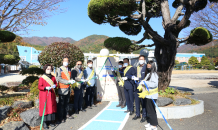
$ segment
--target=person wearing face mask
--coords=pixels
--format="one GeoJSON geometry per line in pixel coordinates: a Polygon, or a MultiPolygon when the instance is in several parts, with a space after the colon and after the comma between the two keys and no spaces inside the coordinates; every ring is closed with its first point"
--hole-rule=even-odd
{"type": "Polygon", "coordinates": [[[117,89],[118,93],[119,103],[116,107],[119,107],[124,108],[126,105],[126,101],[124,91],[124,82],[122,78],[124,74],[123,71],[124,73],[124,69],[127,67],[123,67],[123,63],[124,65],[123,61],[119,61],[118,63],[119,67],[119,70],[115,71],[114,72],[114,68],[111,69],[114,76],[116,76],[118,78],[117,83],[117,89]]]}
{"type": "Polygon", "coordinates": [[[155,61],[149,61],[147,64],[147,68],[145,72],[145,79],[140,82],[141,85],[144,85],[144,81],[146,83],[150,93],[148,94],[144,97],[146,101],[146,105],[147,117],[148,115],[147,120],[148,124],[145,125],[146,129],[147,130],[157,130],[158,121],[157,118],[156,110],[155,105],[152,100],[152,97],[156,103],[157,99],[158,99],[158,75],[156,70],[156,66],[154,62],[155,61]]]}
{"type": "Polygon", "coordinates": [[[97,79],[95,71],[93,68],[93,62],[92,60],[88,60],[87,62],[87,66],[88,66],[84,71],[84,77],[86,80],[87,81],[86,86],[87,89],[86,90],[85,99],[86,107],[90,109],[92,109],[92,106],[95,106],[96,108],[96,105],[94,105],[94,95],[95,91],[96,77],[97,79]]]}
{"type": "Polygon", "coordinates": [[[71,69],[71,75],[72,79],[76,81],[77,82],[73,84],[74,92],[74,110],[75,114],[79,114],[79,110],[80,111],[84,112],[87,111],[82,108],[83,101],[83,97],[85,86],[86,79],[85,81],[84,77],[84,73],[82,69],[82,61],[78,61],[77,60],[76,65],[75,67],[71,69]],[[81,82],[83,83],[78,83],[81,82]]]}
{"type": "Polygon", "coordinates": [[[134,80],[132,80],[132,76],[136,76],[136,71],[133,67],[129,65],[129,60],[128,58],[124,58],[123,63],[124,61],[124,67],[127,67],[124,69],[124,73],[122,74],[124,74],[122,78],[124,81],[124,90],[127,106],[127,111],[125,111],[125,113],[130,112],[130,115],[133,115],[134,111],[133,107],[134,99],[134,93],[133,95],[135,84],[134,80]]]}
{"type": "Polygon", "coordinates": [[[69,67],[68,68],[69,59],[66,57],[64,57],[63,60],[63,66],[57,69],[57,73],[56,74],[57,80],[59,84],[58,92],[59,98],[58,108],[59,122],[60,124],[61,122],[64,123],[66,119],[66,118],[71,119],[75,118],[69,115],[69,105],[71,89],[70,88],[70,84],[73,84],[74,82],[75,81],[71,79],[71,71],[69,67]]]}
{"type": "Polygon", "coordinates": [[[43,69],[45,72],[45,74],[39,78],[38,88],[39,90],[39,114],[42,118],[43,114],[44,106],[47,98],[47,101],[44,115],[43,126],[44,129],[48,129],[48,126],[54,127],[55,115],[57,112],[56,96],[55,93],[54,88],[56,87],[57,83],[55,78],[52,74],[51,76],[51,71],[53,71],[53,67],[49,64],[46,64],[43,68],[43,69]],[[49,93],[48,91],[49,89],[49,93]]]}
{"type": "MultiPolygon", "coordinates": [[[[138,93],[142,91],[142,89],[141,91],[142,86],[138,84],[137,83],[134,91],[135,91],[134,95],[135,93],[135,100],[136,110],[136,114],[134,118],[132,119],[135,120],[136,120],[140,118],[141,117],[140,114],[140,101],[142,104],[142,118],[140,122],[141,122],[141,123],[146,121],[146,107],[145,109],[146,100],[138,97],[139,96],[138,93]],[[137,89],[138,88],[140,89],[137,89]]],[[[133,77],[133,81],[134,79],[137,82],[141,82],[139,81],[144,80],[145,76],[146,65],[145,64],[145,57],[144,55],[140,55],[139,58],[139,65],[136,70],[137,70],[137,77],[133,77]]]]}

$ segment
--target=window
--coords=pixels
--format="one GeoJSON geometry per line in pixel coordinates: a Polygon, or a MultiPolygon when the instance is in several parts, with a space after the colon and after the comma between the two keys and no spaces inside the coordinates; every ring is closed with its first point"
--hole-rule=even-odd
{"type": "Polygon", "coordinates": [[[36,53],[36,51],[33,52],[36,53]]]}
{"type": "Polygon", "coordinates": [[[183,60],[183,57],[178,58],[181,60],[183,60]]]}
{"type": "Polygon", "coordinates": [[[27,52],[27,50],[24,50],[24,52],[27,52]]]}
{"type": "Polygon", "coordinates": [[[189,59],[189,57],[186,57],[185,60],[188,61],[189,59]]]}
{"type": "Polygon", "coordinates": [[[38,60],[38,55],[32,55],[32,60],[38,60]]]}

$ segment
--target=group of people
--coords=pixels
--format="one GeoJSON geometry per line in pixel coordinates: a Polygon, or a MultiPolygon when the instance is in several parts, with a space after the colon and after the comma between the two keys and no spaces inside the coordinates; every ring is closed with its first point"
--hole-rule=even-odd
{"type": "MultiPolygon", "coordinates": [[[[69,60],[66,56],[63,60],[63,66],[57,69],[56,78],[51,74],[53,68],[51,64],[46,64],[44,67],[45,74],[40,77],[38,85],[39,91],[39,110],[40,116],[43,116],[43,109],[45,111],[44,116],[43,125],[44,129],[48,129],[48,126],[55,127],[54,121],[56,120],[56,116],[58,116],[58,123],[64,123],[68,117],[68,119],[73,119],[74,117],[70,115],[69,110],[70,109],[69,104],[71,91],[72,87],[74,91],[74,113],[78,115],[80,111],[84,112],[86,111],[82,106],[83,102],[84,90],[86,88],[85,99],[86,108],[93,109],[91,108],[97,105],[94,105],[94,97],[96,81],[97,76],[93,67],[93,61],[88,60],[87,65],[88,66],[84,71],[82,68],[82,61],[77,61],[75,68],[68,68],[69,60]],[[59,100],[57,106],[56,100],[55,89],[58,85],[58,92],[59,100]],[[44,109],[45,102],[47,107],[44,109]]],[[[154,101],[156,102],[159,93],[155,90],[158,90],[158,77],[155,64],[153,61],[149,61],[145,65],[145,56],[141,55],[139,57],[139,65],[136,69],[130,65],[128,58],[124,58],[123,61],[119,61],[119,69],[112,68],[113,75],[118,78],[117,86],[119,101],[118,107],[125,108],[127,105],[127,111],[124,112],[131,114],[129,115],[134,115],[134,101],[135,103],[136,110],[136,114],[133,119],[134,120],[140,119],[141,124],[147,120],[148,124],[145,124],[146,130],[157,130],[157,126],[158,124],[154,101]],[[145,97],[139,99],[139,93],[146,91],[145,84],[152,93],[147,93],[145,97]],[[140,105],[141,103],[142,109],[142,118],[141,118],[140,105]]]]}
{"type": "Polygon", "coordinates": [[[73,89],[74,93],[74,114],[79,114],[80,111],[85,112],[86,110],[82,107],[83,101],[83,96],[85,99],[86,108],[92,109],[92,107],[97,107],[94,103],[94,97],[96,80],[96,75],[95,71],[92,67],[93,63],[93,61],[89,60],[87,62],[88,67],[84,70],[83,71],[82,65],[82,61],[78,61],[76,62],[76,66],[73,68],[68,68],[69,60],[66,56],[63,59],[63,66],[57,69],[56,75],[56,79],[51,73],[53,70],[53,66],[50,64],[46,64],[43,69],[45,72],[45,74],[39,78],[38,88],[39,90],[39,111],[41,118],[43,115],[43,109],[44,111],[43,128],[48,130],[49,126],[54,127],[56,118],[57,116],[58,118],[57,124],[63,123],[68,119],[74,119],[74,118],[69,112],[70,108],[69,104],[70,100],[71,89],[73,89]],[[57,105],[56,100],[55,89],[58,85],[58,93],[59,99],[57,105]],[[85,98],[84,95],[84,90],[86,89],[85,98]],[[45,103],[46,103],[45,111],[44,109],[45,103]]]}
{"type": "Polygon", "coordinates": [[[158,124],[155,106],[154,101],[155,103],[158,97],[158,77],[155,64],[154,61],[148,61],[147,65],[146,63],[145,65],[145,56],[141,55],[139,57],[139,66],[137,66],[137,68],[132,67],[129,62],[129,58],[124,58],[123,61],[119,61],[119,70],[114,70],[114,68],[112,68],[113,75],[117,76],[118,78],[117,87],[119,99],[119,104],[116,106],[123,108],[127,105],[127,111],[124,112],[129,114],[132,115],[134,114],[134,102],[135,100],[135,104],[136,114],[133,119],[134,120],[140,119],[141,124],[147,120],[148,124],[145,125],[146,129],[147,130],[157,130],[157,126],[158,124]],[[142,93],[142,91],[147,91],[147,93],[144,98],[139,98],[139,93],[142,93]],[[141,103],[142,111],[142,118],[141,118],[140,105],[141,103]],[[145,84],[148,88],[150,92],[151,91],[153,93],[149,93],[146,89],[145,84]]]}

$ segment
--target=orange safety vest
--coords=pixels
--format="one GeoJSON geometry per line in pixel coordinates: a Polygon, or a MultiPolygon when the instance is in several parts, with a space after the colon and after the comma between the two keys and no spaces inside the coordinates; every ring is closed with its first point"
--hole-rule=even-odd
{"type": "MultiPolygon", "coordinates": [[[[70,86],[59,82],[59,88],[68,88],[70,86]]],[[[68,79],[64,72],[61,70],[61,75],[62,79],[69,80],[71,80],[69,79],[68,79]]],[[[71,79],[71,77],[71,71],[69,69],[68,72],[71,79]]],[[[60,69],[61,69],[61,68],[60,67],[60,69]]]]}

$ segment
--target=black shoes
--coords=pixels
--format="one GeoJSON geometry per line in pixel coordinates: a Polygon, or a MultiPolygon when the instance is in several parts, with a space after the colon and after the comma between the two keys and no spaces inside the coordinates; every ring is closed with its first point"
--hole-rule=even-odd
{"type": "Polygon", "coordinates": [[[134,113],[134,111],[130,111],[130,114],[128,115],[133,115],[134,113]]]}
{"type": "Polygon", "coordinates": [[[81,109],[82,112],[86,112],[86,110],[85,109],[81,109]]]}
{"type": "Polygon", "coordinates": [[[79,114],[79,111],[77,110],[76,109],[75,114],[79,114]]]}
{"type": "Polygon", "coordinates": [[[126,111],[123,112],[126,113],[131,112],[128,110],[126,111]]]}
{"type": "Polygon", "coordinates": [[[49,129],[49,128],[46,122],[43,122],[43,127],[45,130],[49,129]]]}
{"type": "Polygon", "coordinates": [[[141,121],[140,122],[142,123],[146,121],[146,117],[142,117],[141,121]]]}
{"type": "Polygon", "coordinates": [[[55,125],[56,124],[52,123],[48,126],[53,127],[55,127],[55,125]]]}
{"type": "Polygon", "coordinates": [[[65,116],[69,119],[74,119],[74,117],[69,115],[65,116]]]}
{"type": "Polygon", "coordinates": [[[93,108],[89,106],[87,108],[91,109],[93,108]]]}
{"type": "Polygon", "coordinates": [[[93,104],[92,107],[96,107],[98,106],[93,104]]]}
{"type": "Polygon", "coordinates": [[[132,120],[136,120],[140,118],[140,116],[135,115],[134,119],[133,117],[132,120]]]}

